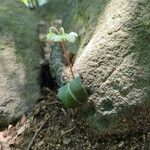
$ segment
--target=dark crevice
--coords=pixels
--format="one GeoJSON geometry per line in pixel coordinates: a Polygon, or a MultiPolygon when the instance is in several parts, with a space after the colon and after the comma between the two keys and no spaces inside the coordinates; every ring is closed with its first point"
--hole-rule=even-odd
{"type": "Polygon", "coordinates": [[[40,88],[43,89],[44,87],[49,88],[52,90],[56,90],[57,86],[57,82],[56,84],[54,77],[53,79],[50,71],[50,67],[49,64],[41,64],[40,77],[40,88]]]}
{"type": "MultiPolygon", "coordinates": [[[[41,64],[40,68],[41,66],[40,73],[40,86],[41,92],[43,88],[48,88],[52,90],[56,90],[57,86],[57,82],[56,84],[54,77],[53,79],[50,69],[49,59],[48,61],[45,57],[44,49],[45,45],[45,43],[39,40],[38,43],[39,41],[39,47],[41,50],[41,52],[42,60],[40,64],[41,64]]],[[[39,31],[38,32],[39,34],[39,31]]]]}

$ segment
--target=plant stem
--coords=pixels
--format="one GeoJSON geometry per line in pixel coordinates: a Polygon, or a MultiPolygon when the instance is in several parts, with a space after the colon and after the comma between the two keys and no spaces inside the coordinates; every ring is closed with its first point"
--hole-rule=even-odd
{"type": "Polygon", "coordinates": [[[70,69],[70,73],[71,73],[73,80],[75,77],[72,69],[72,65],[69,59],[69,57],[67,53],[67,49],[63,41],[60,42],[60,43],[64,56],[64,57],[66,60],[70,69]]]}

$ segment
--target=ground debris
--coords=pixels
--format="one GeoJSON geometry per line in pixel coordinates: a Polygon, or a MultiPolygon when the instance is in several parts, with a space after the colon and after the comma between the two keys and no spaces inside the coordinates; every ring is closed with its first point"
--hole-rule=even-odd
{"type": "Polygon", "coordinates": [[[58,100],[55,92],[53,92],[48,89],[44,89],[43,94],[39,102],[31,112],[21,118],[16,125],[9,125],[5,131],[0,132],[0,150],[26,150],[34,136],[35,137],[31,145],[31,150],[45,150],[49,149],[54,150],[97,150],[101,149],[106,150],[122,150],[126,149],[133,150],[133,149],[140,150],[142,149],[149,150],[150,146],[150,132],[144,133],[134,133],[136,134],[131,133],[123,135],[107,135],[100,137],[98,137],[91,132],[90,128],[86,125],[79,116],[78,112],[65,108],[58,100]],[[36,136],[34,134],[40,129],[36,136]],[[41,125],[42,127],[40,130],[41,125]]]}

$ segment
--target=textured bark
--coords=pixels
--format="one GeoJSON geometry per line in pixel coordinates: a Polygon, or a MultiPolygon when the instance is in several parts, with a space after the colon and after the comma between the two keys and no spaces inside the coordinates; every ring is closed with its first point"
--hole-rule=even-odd
{"type": "MultiPolygon", "coordinates": [[[[77,0],[75,1],[69,1],[69,4],[63,19],[63,25],[65,28],[66,32],[74,31],[78,33],[80,37],[76,43],[72,45],[67,45],[71,51],[77,52],[77,54],[74,66],[74,72],[81,75],[83,78],[83,82],[89,94],[88,102],[82,109],[82,115],[86,121],[90,124],[92,129],[98,130],[99,134],[112,133],[117,133],[134,130],[134,131],[145,130],[149,129],[150,121],[150,46],[150,0],[91,0],[83,1],[77,0]]],[[[67,69],[61,60],[62,66],[53,59],[52,65],[54,69],[59,71],[54,71],[54,76],[58,77],[58,84],[61,85],[61,81],[59,77],[65,73],[67,69]]],[[[58,59],[62,59],[61,54],[58,59]]]]}
{"type": "MultiPolygon", "coordinates": [[[[94,107],[94,111],[91,116],[85,111],[86,116],[85,119],[90,123],[92,128],[97,128],[100,132],[98,133],[104,133],[109,132],[114,133],[128,131],[132,129],[136,130],[141,129],[139,130],[147,129],[150,122],[149,110],[150,110],[150,34],[150,0],[111,0],[103,7],[102,12],[98,11],[96,20],[97,26],[93,25],[88,21],[83,21],[82,23],[78,23],[79,20],[85,17],[84,14],[89,17],[89,21],[93,16],[89,15],[88,9],[82,10],[83,6],[81,5],[77,6],[76,24],[69,24],[74,17],[66,16],[67,17],[64,23],[68,29],[80,31],[79,27],[84,26],[86,32],[90,31],[94,35],[86,37],[87,33],[82,35],[78,46],[79,50],[74,66],[74,70],[82,75],[84,84],[89,92],[89,103],[92,102],[94,107]],[[83,14],[82,18],[78,15],[80,10],[83,14]],[[91,25],[93,28],[91,31],[91,25]],[[85,37],[87,42],[85,42],[85,37]]],[[[93,13],[99,5],[100,1],[95,1],[94,5],[91,9],[93,13]]],[[[92,3],[92,1],[88,0],[88,4],[92,3]]],[[[82,2],[77,1],[78,5],[82,2]]],[[[67,13],[69,14],[69,9],[67,13]]]]}

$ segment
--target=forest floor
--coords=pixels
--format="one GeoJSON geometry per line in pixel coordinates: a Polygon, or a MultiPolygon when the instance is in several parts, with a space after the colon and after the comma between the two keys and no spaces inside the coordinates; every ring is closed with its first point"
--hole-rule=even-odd
{"type": "Polygon", "coordinates": [[[47,88],[45,88],[43,92],[44,93],[39,100],[38,104],[35,107],[31,112],[21,118],[16,125],[9,125],[5,131],[0,132],[0,150],[150,150],[150,132],[142,133],[130,133],[122,135],[107,135],[100,137],[96,136],[90,129],[86,123],[81,119],[79,113],[71,109],[65,108],[57,99],[56,94],[47,88]]]}
{"type": "MultiPolygon", "coordinates": [[[[14,125],[9,125],[5,130],[0,132],[0,150],[150,150],[150,131],[137,133],[125,133],[121,135],[104,135],[100,137],[94,134],[94,133],[86,123],[80,116],[80,112],[76,110],[66,108],[59,102],[56,96],[56,92],[51,90],[48,88],[43,88],[41,96],[37,104],[29,113],[24,116],[14,125]]],[[[44,38],[44,34],[39,37],[42,39],[44,38]]],[[[47,29],[40,30],[44,33],[47,29]]]]}

